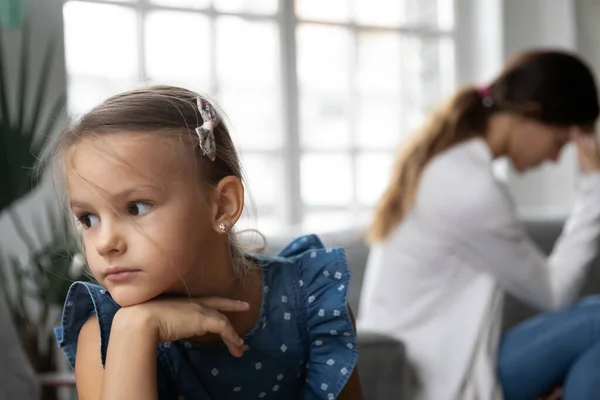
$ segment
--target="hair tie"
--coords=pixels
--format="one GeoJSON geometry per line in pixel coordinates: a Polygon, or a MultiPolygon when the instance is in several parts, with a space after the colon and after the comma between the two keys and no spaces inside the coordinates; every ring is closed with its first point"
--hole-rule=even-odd
{"type": "Polygon", "coordinates": [[[198,96],[196,99],[198,109],[202,118],[203,122],[201,126],[195,129],[199,139],[199,146],[204,156],[208,157],[212,161],[214,161],[216,157],[216,143],[214,133],[214,128],[218,123],[217,115],[211,104],[206,100],[198,96]]]}
{"type": "Polygon", "coordinates": [[[491,86],[481,86],[476,89],[477,93],[480,95],[483,106],[487,108],[491,108],[494,104],[494,101],[492,97],[491,90],[491,86]]]}

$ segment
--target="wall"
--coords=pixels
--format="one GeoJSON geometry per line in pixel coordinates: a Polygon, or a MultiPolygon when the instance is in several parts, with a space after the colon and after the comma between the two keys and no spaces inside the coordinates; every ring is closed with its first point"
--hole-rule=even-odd
{"type": "Polygon", "coordinates": [[[580,50],[595,69],[598,78],[600,75],[600,43],[598,39],[600,36],[600,24],[597,23],[600,19],[600,1],[596,0],[575,0],[575,8],[577,23],[577,43],[580,50]]]}

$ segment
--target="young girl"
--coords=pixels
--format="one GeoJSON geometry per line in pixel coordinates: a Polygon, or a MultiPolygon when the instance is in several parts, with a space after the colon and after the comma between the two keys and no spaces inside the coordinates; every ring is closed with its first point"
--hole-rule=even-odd
{"type": "Polygon", "coordinates": [[[435,113],[399,154],[389,186],[378,207],[371,228],[372,245],[362,293],[359,327],[391,335],[405,342],[410,360],[421,384],[416,398],[422,400],[535,399],[564,384],[565,400],[596,399],[600,396],[600,300],[596,298],[573,304],[591,261],[599,254],[600,224],[600,161],[593,129],[600,110],[595,79],[589,68],[577,56],[559,51],[531,51],[514,58],[489,86],[464,88],[435,113]],[[550,257],[542,253],[526,234],[508,190],[492,173],[492,160],[506,156],[520,173],[548,161],[556,161],[563,147],[572,140],[576,143],[583,174],[576,204],[550,257]],[[507,292],[540,309],[549,311],[501,335],[504,296],[507,292]]]}
{"type": "Polygon", "coordinates": [[[246,254],[235,240],[233,229],[244,208],[244,189],[238,156],[225,124],[208,100],[182,88],[160,86],[119,94],[93,109],[61,136],[54,156],[66,186],[66,199],[78,225],[89,268],[100,285],[78,282],[73,284],[66,298],[61,327],[56,330],[58,342],[74,368],[80,400],[115,399],[363,399],[356,368],[357,352],[353,317],[345,300],[350,278],[343,249],[326,250],[316,236],[305,236],[293,242],[275,257],[246,254]]]}

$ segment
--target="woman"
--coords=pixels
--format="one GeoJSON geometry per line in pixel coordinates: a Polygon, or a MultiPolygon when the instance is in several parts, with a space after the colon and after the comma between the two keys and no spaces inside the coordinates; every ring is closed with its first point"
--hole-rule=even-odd
{"type": "Polygon", "coordinates": [[[597,253],[597,241],[600,235],[600,166],[593,131],[599,112],[598,95],[593,75],[586,65],[573,55],[557,51],[535,51],[517,56],[488,87],[463,89],[436,112],[416,135],[400,149],[390,183],[376,211],[370,231],[372,247],[362,293],[359,326],[363,329],[388,334],[404,341],[419,381],[418,398],[428,400],[461,399],[513,399],[535,399],[564,384],[564,399],[595,399],[600,391],[600,301],[591,300],[565,309],[575,298],[589,263],[597,253]],[[506,156],[520,173],[549,160],[556,161],[562,149],[572,138],[576,144],[583,173],[579,198],[550,258],[543,255],[526,234],[506,187],[494,178],[491,167],[494,159],[506,156]],[[540,309],[551,311],[500,336],[504,296],[507,292],[540,309]]]}

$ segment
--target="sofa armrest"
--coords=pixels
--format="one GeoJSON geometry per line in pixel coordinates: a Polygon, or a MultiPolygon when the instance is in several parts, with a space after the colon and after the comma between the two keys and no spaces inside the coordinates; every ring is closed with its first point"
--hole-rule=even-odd
{"type": "Polygon", "coordinates": [[[357,338],[359,349],[358,367],[365,399],[374,400],[386,400],[390,399],[405,400],[410,397],[409,368],[404,344],[396,339],[374,333],[358,331],[357,338]]]}

